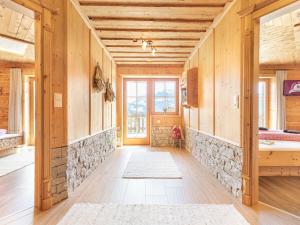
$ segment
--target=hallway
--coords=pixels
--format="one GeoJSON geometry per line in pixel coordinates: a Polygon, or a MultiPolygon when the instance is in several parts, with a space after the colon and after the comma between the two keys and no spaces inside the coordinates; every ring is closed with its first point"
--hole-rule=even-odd
{"type": "Polygon", "coordinates": [[[299,224],[300,219],[274,209],[262,204],[260,204],[252,208],[248,208],[242,205],[240,200],[230,195],[218,181],[210,175],[206,168],[202,167],[199,162],[184,150],[165,148],[156,148],[137,146],[125,147],[116,151],[77,189],[70,195],[69,199],[58,204],[53,209],[33,215],[33,209],[29,209],[7,218],[0,220],[0,224],[25,225],[35,224],[42,225],[55,225],[61,219],[74,203],[111,203],[134,204],[233,204],[238,210],[247,220],[251,224],[273,224],[294,225],[299,224]],[[131,154],[142,151],[170,151],[177,165],[183,176],[183,179],[122,179],[124,170],[131,154]]]}

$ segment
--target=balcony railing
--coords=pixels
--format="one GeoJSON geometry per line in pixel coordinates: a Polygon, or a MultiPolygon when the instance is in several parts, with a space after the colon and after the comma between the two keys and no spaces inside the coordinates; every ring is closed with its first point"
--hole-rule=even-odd
{"type": "Polygon", "coordinates": [[[132,138],[142,138],[147,136],[147,120],[146,116],[140,116],[138,117],[128,117],[127,120],[127,137],[132,138]]]}

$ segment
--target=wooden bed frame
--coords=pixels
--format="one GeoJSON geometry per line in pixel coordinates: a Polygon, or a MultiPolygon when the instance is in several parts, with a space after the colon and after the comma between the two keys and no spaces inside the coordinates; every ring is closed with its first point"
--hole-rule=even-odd
{"type": "Polygon", "coordinates": [[[259,176],[300,176],[300,142],[280,141],[272,141],[275,143],[271,145],[263,144],[259,144],[259,176]]]}

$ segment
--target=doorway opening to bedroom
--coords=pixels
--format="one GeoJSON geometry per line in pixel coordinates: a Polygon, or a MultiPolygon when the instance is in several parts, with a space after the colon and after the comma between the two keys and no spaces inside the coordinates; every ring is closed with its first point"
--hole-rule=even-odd
{"type": "Polygon", "coordinates": [[[9,0],[5,0],[0,2],[0,130],[0,185],[1,189],[0,204],[0,218],[9,216],[21,211],[30,210],[34,207],[35,193],[35,146],[36,102],[35,49],[35,17],[34,12],[24,7],[9,0]]]}
{"type": "Polygon", "coordinates": [[[297,2],[268,14],[260,18],[259,27],[259,50],[258,106],[259,146],[259,201],[296,215],[300,217],[300,204],[299,200],[300,192],[299,188],[300,182],[300,78],[300,4],[297,2]]]}

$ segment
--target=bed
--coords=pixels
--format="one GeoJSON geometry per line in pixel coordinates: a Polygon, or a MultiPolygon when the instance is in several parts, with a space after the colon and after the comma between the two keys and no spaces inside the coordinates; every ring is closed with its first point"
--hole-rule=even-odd
{"type": "Polygon", "coordinates": [[[2,129],[0,129],[0,157],[15,153],[15,147],[17,147],[19,145],[23,144],[23,134],[7,134],[6,130],[2,129]]]}
{"type": "Polygon", "coordinates": [[[259,176],[300,176],[300,134],[286,133],[282,131],[260,131],[259,134],[259,176]]]}

